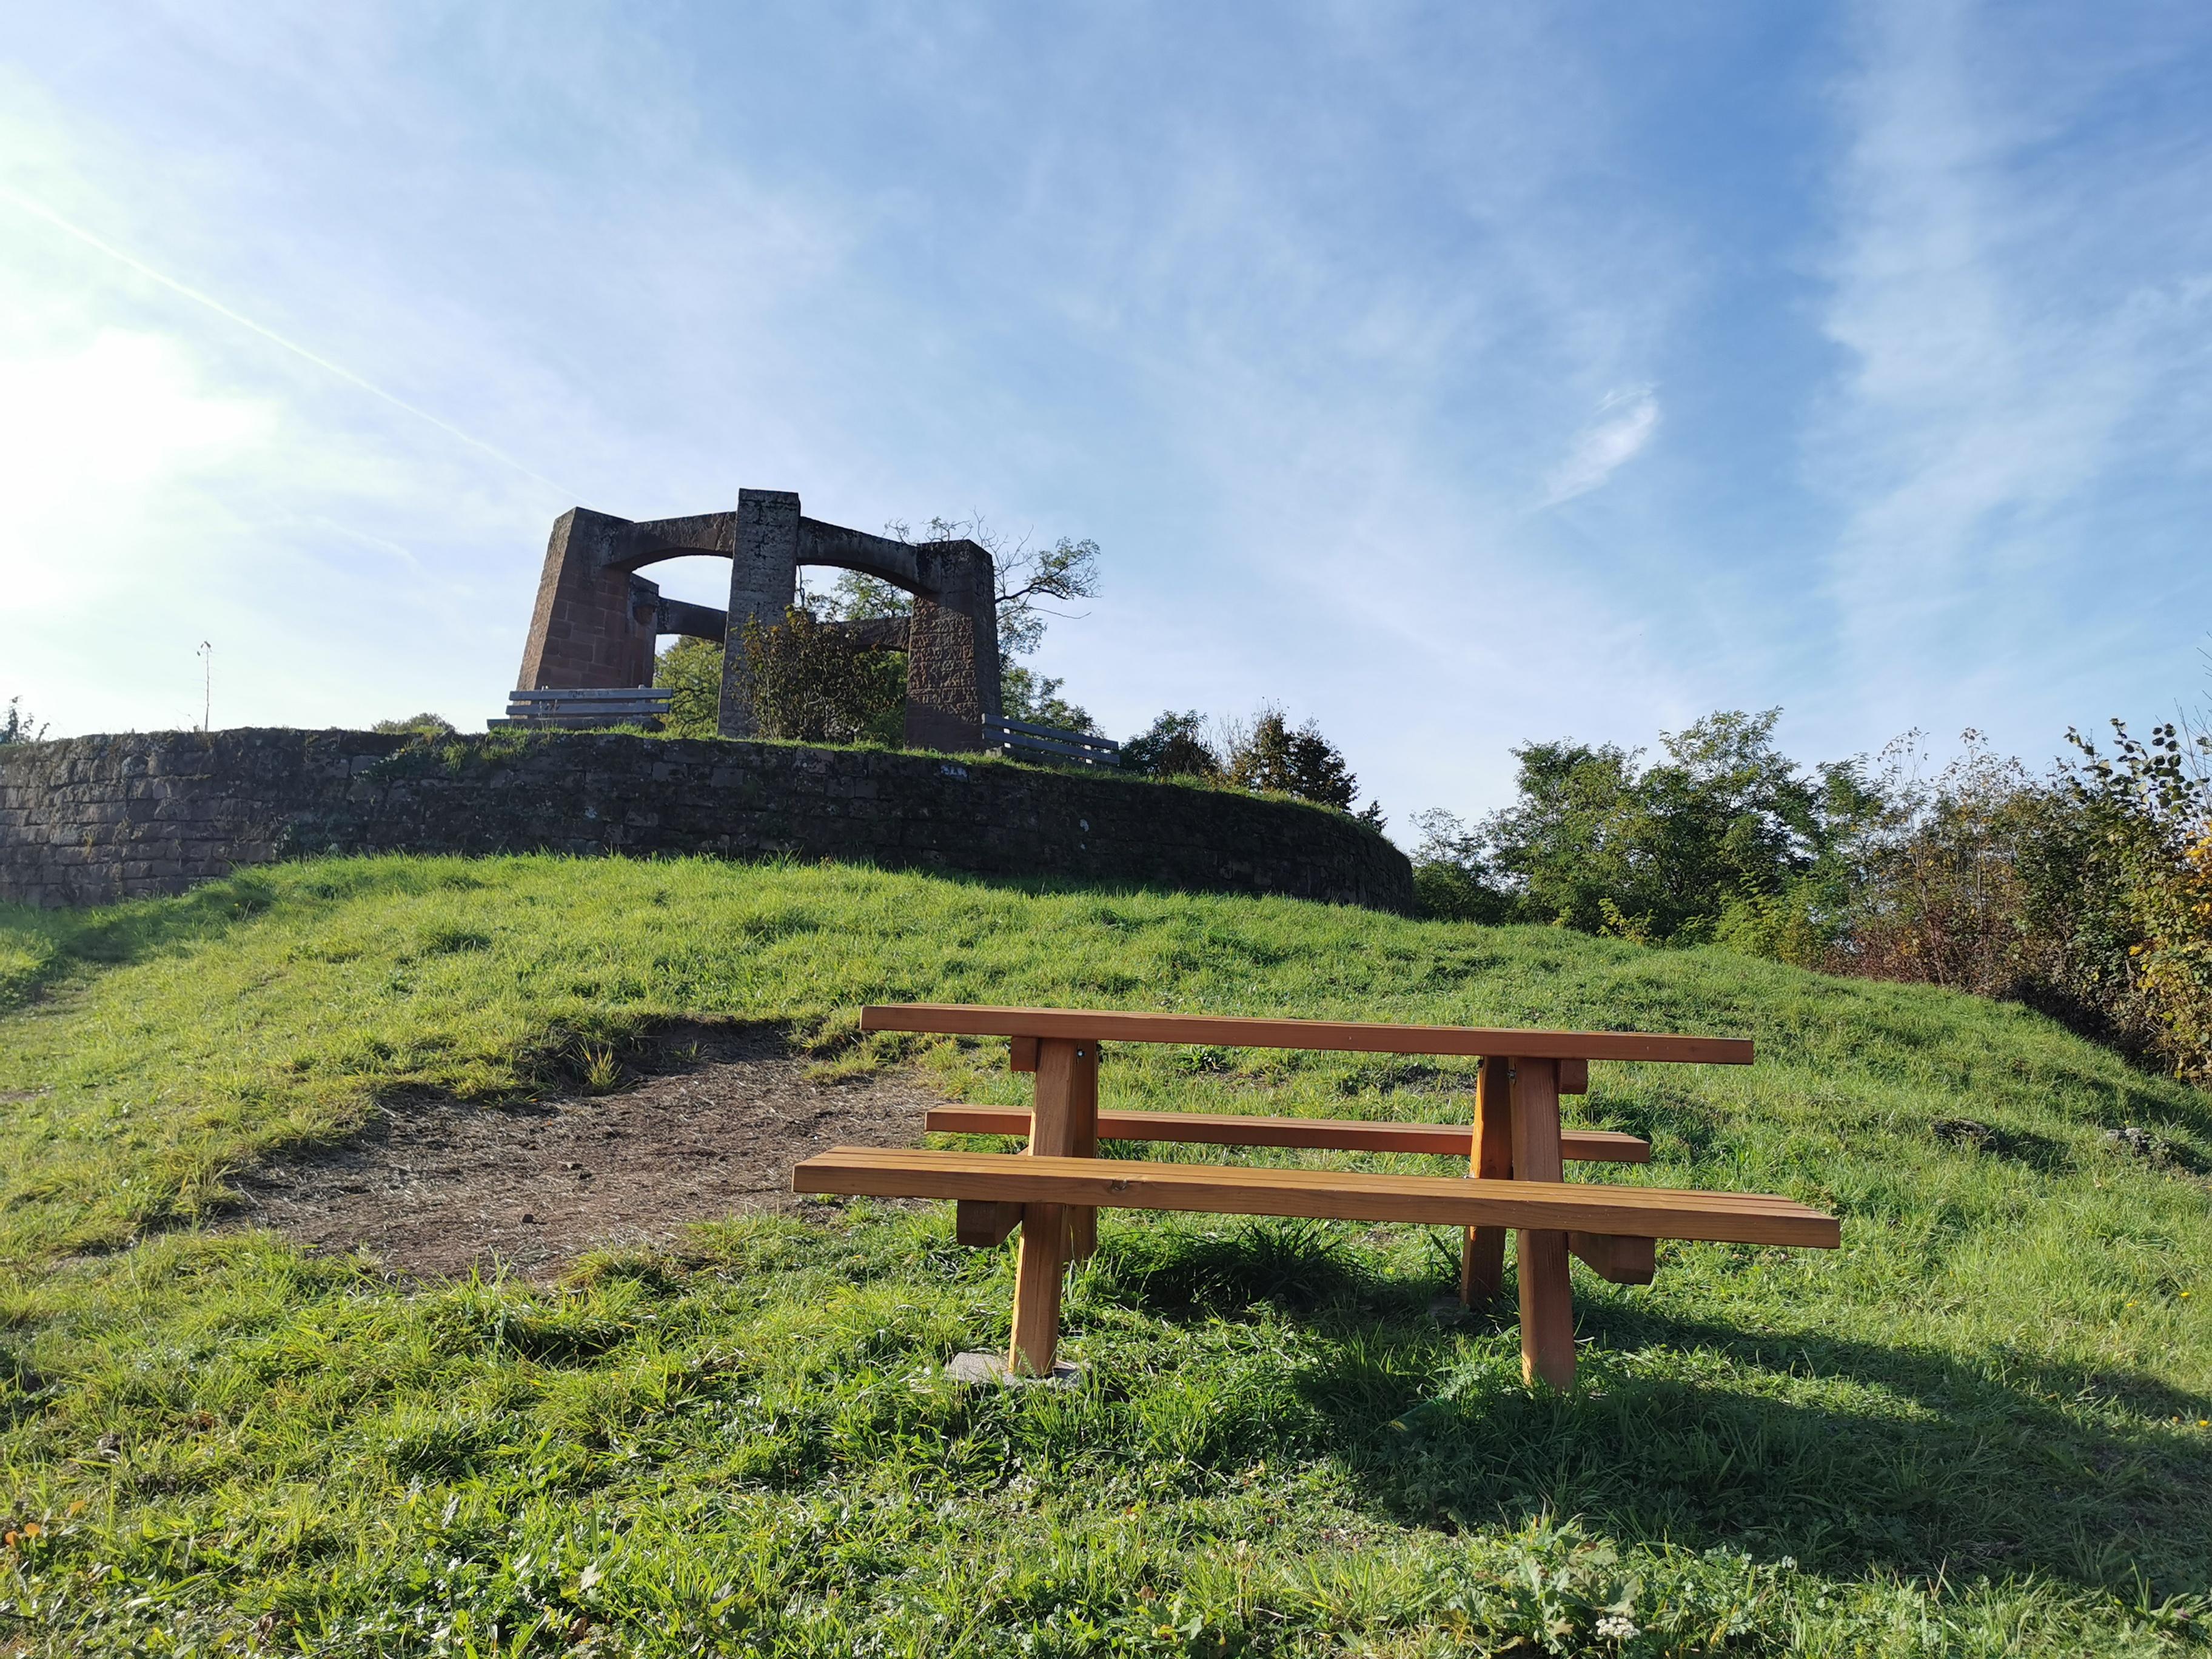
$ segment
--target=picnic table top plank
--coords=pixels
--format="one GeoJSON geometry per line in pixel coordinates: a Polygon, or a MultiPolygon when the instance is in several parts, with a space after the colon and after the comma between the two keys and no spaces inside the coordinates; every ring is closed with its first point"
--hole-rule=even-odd
{"type": "Polygon", "coordinates": [[[1284,1018],[916,1003],[864,1006],[860,1029],[975,1036],[1198,1044],[1209,1046],[1563,1060],[1637,1060],[1714,1064],[1752,1064],[1754,1055],[1752,1040],[1689,1035],[1523,1030],[1284,1018]]]}

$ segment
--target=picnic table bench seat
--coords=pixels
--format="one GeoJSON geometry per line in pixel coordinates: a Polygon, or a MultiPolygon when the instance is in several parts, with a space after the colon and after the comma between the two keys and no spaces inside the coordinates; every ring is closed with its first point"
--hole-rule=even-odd
{"type": "Polygon", "coordinates": [[[1643,1033],[1587,1033],[943,1005],[864,1008],[862,1029],[1006,1036],[1012,1067],[1037,1076],[1031,1109],[957,1105],[932,1109],[926,1127],[951,1133],[1028,1135],[1029,1151],[1020,1154],[840,1146],[797,1165],[794,1192],[952,1200],[962,1243],[998,1245],[1020,1227],[1011,1369],[1046,1375],[1054,1366],[1064,1266],[1091,1250],[1100,1207],[1453,1225],[1464,1229],[1461,1297],[1470,1302],[1499,1291],[1506,1231],[1516,1233],[1524,1376],[1565,1389],[1575,1374],[1569,1255],[1617,1283],[1650,1283],[1659,1237],[1834,1249],[1841,1238],[1835,1218],[1784,1197],[1565,1182],[1565,1161],[1648,1162],[1650,1144],[1620,1132],[1562,1129],[1559,1096],[1586,1090],[1591,1060],[1749,1064],[1748,1041],[1643,1033]],[[1480,1060],[1469,1126],[1103,1109],[1097,1105],[1098,1044],[1105,1040],[1472,1056],[1480,1060]],[[1468,1158],[1466,1178],[1097,1158],[1099,1139],[1444,1154],[1468,1158]]]}
{"type": "Polygon", "coordinates": [[[1829,1249],[1839,1242],[1835,1219],[1787,1198],[1692,1191],[1320,1170],[840,1146],[796,1166],[793,1188],[801,1193],[949,1199],[958,1204],[957,1231],[962,1243],[988,1247],[1005,1242],[1030,1205],[1252,1215],[1457,1226],[1553,1230],[1566,1233],[1569,1251],[1613,1283],[1650,1283],[1657,1237],[1829,1249]]]}
{"type": "Polygon", "coordinates": [[[1549,1229],[1764,1245],[1833,1248],[1839,1241],[1836,1219],[1788,1198],[1764,1194],[1304,1169],[1184,1164],[920,1149],[837,1146],[797,1165],[799,1192],[994,1201],[1441,1225],[1549,1229]]]}

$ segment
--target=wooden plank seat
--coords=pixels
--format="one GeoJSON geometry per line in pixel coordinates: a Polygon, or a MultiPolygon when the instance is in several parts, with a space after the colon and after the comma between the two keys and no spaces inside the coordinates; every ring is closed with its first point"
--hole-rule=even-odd
{"type": "Polygon", "coordinates": [[[1019,1227],[1011,1366],[1036,1375],[1053,1369],[1063,1268],[1093,1249],[1098,1208],[1181,1210],[1445,1224],[1464,1228],[1461,1297],[1470,1302],[1499,1293],[1507,1231],[1516,1234],[1524,1376],[1565,1389],[1575,1376],[1570,1255],[1618,1283],[1650,1283],[1660,1237],[1833,1249],[1839,1235],[1835,1220],[1782,1197],[1565,1183],[1565,1161],[1646,1162],[1649,1144],[1615,1132],[1563,1130],[1559,1095],[1587,1091],[1592,1061],[1750,1064],[1753,1046],[1741,1039],[1646,1033],[1534,1030],[1108,1011],[910,1005],[863,1008],[861,1030],[1007,1037],[1012,1069],[1036,1074],[1032,1109],[950,1106],[929,1113],[928,1127],[949,1132],[1028,1134],[1024,1155],[840,1148],[800,1164],[793,1177],[797,1192],[951,1199],[957,1206],[956,1235],[966,1244],[1000,1244],[1019,1227]],[[1097,1103],[1099,1045],[1107,1041],[1460,1056],[1479,1059],[1469,1127],[1101,1109],[1097,1103]],[[1468,1178],[1096,1159],[1099,1139],[1466,1155],[1468,1178]]]}
{"type": "Polygon", "coordinates": [[[793,1190],[802,1193],[980,1200],[1029,1206],[1040,1204],[1457,1226],[1492,1225],[1803,1248],[1836,1248],[1840,1239],[1835,1218],[1786,1198],[1761,1194],[1304,1169],[1283,1169],[910,1149],[838,1146],[796,1165],[793,1190]]]}
{"type": "MultiPolygon", "coordinates": [[[[1097,1114],[1097,1138],[1103,1140],[1424,1154],[1468,1158],[1472,1151],[1473,1126],[1332,1119],[1284,1118],[1230,1114],[1130,1111],[1101,1108],[1097,1114]]],[[[1029,1136],[1033,1114],[1026,1108],[958,1104],[929,1109],[924,1127],[936,1133],[1029,1136]]],[[[1651,1159],[1649,1141],[1621,1132],[1561,1129],[1561,1156],[1567,1161],[1643,1164],[1651,1159]]]]}
{"type": "Polygon", "coordinates": [[[656,730],[670,713],[672,693],[665,689],[638,687],[521,689],[511,692],[506,718],[487,721],[489,727],[542,727],[581,729],[622,724],[640,724],[656,730]]]}
{"type": "MultiPolygon", "coordinates": [[[[957,1235],[963,1244],[1000,1245],[1024,1221],[1062,1235],[1070,1209],[1121,1208],[1539,1231],[1564,1236],[1566,1249],[1613,1283],[1651,1283],[1658,1237],[1832,1249],[1841,1241],[1836,1219],[1791,1200],[1771,1195],[1325,1170],[1153,1163],[1085,1158],[839,1146],[800,1163],[793,1170],[793,1190],[801,1194],[948,1199],[957,1204],[957,1235]]],[[[1050,1284],[1051,1319],[1056,1333],[1059,1277],[1055,1268],[1050,1284]]],[[[1065,1249],[1057,1237],[1046,1247],[1056,1256],[1065,1249]]]]}

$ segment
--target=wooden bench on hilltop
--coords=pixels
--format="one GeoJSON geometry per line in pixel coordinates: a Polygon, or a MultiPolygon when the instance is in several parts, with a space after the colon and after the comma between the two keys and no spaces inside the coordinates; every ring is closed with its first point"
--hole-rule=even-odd
{"type": "Polygon", "coordinates": [[[670,714],[672,693],[665,689],[645,688],[519,689],[511,692],[506,717],[488,720],[490,728],[586,729],[621,725],[636,725],[659,731],[670,714]]]}
{"type": "Polygon", "coordinates": [[[995,1246],[1021,1228],[1010,1368],[1049,1375],[1055,1358],[1063,1267],[1094,1249],[1097,1209],[1124,1208],[1440,1224],[1464,1228],[1461,1297],[1471,1303],[1502,1290],[1505,1231],[1516,1231],[1524,1376],[1564,1389],[1575,1376],[1569,1255],[1613,1282],[1650,1283],[1658,1237],[1826,1249],[1840,1243],[1836,1219],[1784,1197],[1565,1182],[1565,1161],[1648,1162],[1650,1147],[1635,1135],[1560,1128],[1559,1096],[1585,1091],[1591,1061],[1750,1064],[1749,1041],[1684,1036],[1523,1030],[1089,1011],[910,1005],[864,1008],[862,1029],[1008,1037],[1012,1068],[1036,1073],[1032,1109],[957,1105],[932,1109],[926,1127],[951,1133],[1027,1134],[1025,1155],[840,1146],[796,1166],[796,1192],[952,1200],[961,1243],[995,1246]],[[1480,1059],[1472,1123],[1462,1126],[1098,1109],[1098,1048],[1106,1041],[1462,1056],[1480,1059]],[[1099,1139],[1465,1155],[1467,1177],[1097,1159],[1099,1139]]]}

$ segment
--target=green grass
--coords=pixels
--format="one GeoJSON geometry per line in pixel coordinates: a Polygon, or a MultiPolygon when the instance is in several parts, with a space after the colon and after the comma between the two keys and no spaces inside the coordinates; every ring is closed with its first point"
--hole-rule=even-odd
{"type": "MultiPolygon", "coordinates": [[[[2016,1009],[1921,988],[1827,979],[1718,951],[1667,952],[1539,929],[1480,929],[1301,903],[992,884],[847,868],[529,859],[339,860],[278,866],[167,901],[66,915],[0,912],[0,1648],[40,1651],[1015,1653],[1603,1653],[2148,1654],[2202,1650],[2212,1612],[2212,1103],[2016,1009]],[[1086,1369],[1079,1389],[960,1390],[934,1375],[951,1352],[1003,1340],[1011,1253],[958,1250],[945,1212],[850,1208],[698,1227],[679,1251],[595,1259],[562,1285],[394,1284],[368,1261],[309,1259],[275,1237],[213,1231],[226,1176],[275,1146],[343,1132],[388,1091],[434,1087],[488,1101],[566,1083],[671,1017],[776,1020],[834,1070],[912,1061],[951,1094],[1012,1103],[1025,1085],[988,1046],[858,1036],[860,1002],[918,998],[1723,1032],[1759,1040],[1753,1068],[1596,1066],[1578,1121],[1650,1134],[1656,1163],[1580,1177],[1786,1192],[1844,1218],[1838,1253],[1664,1245],[1656,1286],[1613,1288],[1576,1271],[1583,1386],[1565,1398],[1522,1389],[1510,1310],[1447,1328],[1425,1317],[1456,1249],[1434,1231],[1107,1215],[1098,1258],[1072,1277],[1066,1350],[1086,1369]],[[2176,1164],[2153,1168],[2102,1137],[2131,1122],[2173,1144],[2176,1164]],[[1980,1151],[1932,1132],[1959,1115],[1996,1131],[1980,1151]]],[[[1107,1051],[1103,1097],[1123,1103],[1408,1118],[1463,1114],[1465,1068],[1376,1057],[1121,1048],[1107,1051]]]]}

